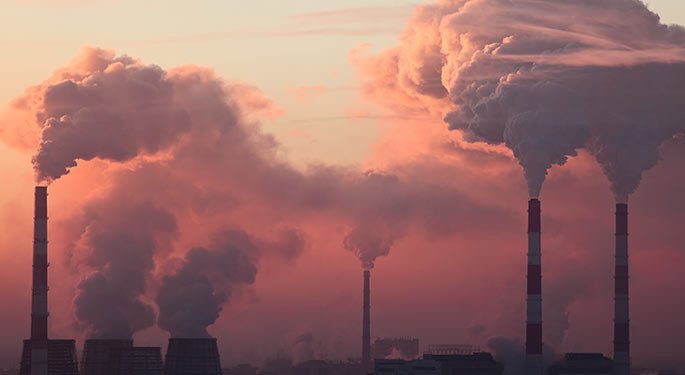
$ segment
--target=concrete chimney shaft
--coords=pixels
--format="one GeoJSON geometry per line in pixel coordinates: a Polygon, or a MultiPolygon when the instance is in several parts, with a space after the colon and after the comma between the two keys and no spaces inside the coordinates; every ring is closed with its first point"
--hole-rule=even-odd
{"type": "Polygon", "coordinates": [[[540,201],[537,199],[530,199],[528,206],[528,258],[527,281],[527,309],[526,332],[526,375],[543,375],[542,342],[542,308],[541,285],[541,212],[540,201]]]}
{"type": "Polygon", "coordinates": [[[614,327],[614,375],[629,375],[630,371],[629,308],[629,304],[628,239],[628,209],[627,204],[620,203],[616,205],[615,262],[615,304],[614,327]]]}
{"type": "Polygon", "coordinates": [[[373,371],[371,362],[370,343],[371,338],[370,337],[370,270],[364,270],[363,309],[363,321],[362,344],[362,367],[364,374],[368,373],[373,371]]]}
{"type": "Polygon", "coordinates": [[[33,274],[31,328],[31,375],[47,375],[48,371],[48,294],[47,277],[48,273],[47,248],[47,187],[38,185],[35,189],[35,200],[33,258],[33,274]]]}

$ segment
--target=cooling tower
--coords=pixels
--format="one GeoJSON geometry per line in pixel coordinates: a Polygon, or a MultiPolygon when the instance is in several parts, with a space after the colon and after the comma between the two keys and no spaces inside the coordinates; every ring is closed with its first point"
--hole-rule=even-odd
{"type": "Polygon", "coordinates": [[[217,342],[215,338],[170,338],[165,359],[164,370],[164,375],[221,375],[222,373],[218,351],[217,342]]]}
{"type": "Polygon", "coordinates": [[[33,265],[31,328],[31,375],[48,375],[48,285],[47,222],[47,186],[35,186],[34,217],[33,265]]]}
{"type": "Polygon", "coordinates": [[[110,362],[112,365],[109,375],[163,375],[163,365],[160,347],[131,347],[129,348],[115,348],[110,350],[110,362]]]}
{"type": "Polygon", "coordinates": [[[370,270],[364,270],[363,277],[364,275],[363,300],[363,321],[362,344],[362,367],[364,374],[372,372],[372,367],[370,351],[371,344],[370,343],[370,270]]]}
{"type": "Polygon", "coordinates": [[[133,340],[127,339],[90,339],[85,341],[82,358],[80,375],[103,375],[110,374],[113,368],[117,368],[118,364],[114,360],[113,351],[125,349],[132,349],[133,345],[133,340]]]}
{"type": "Polygon", "coordinates": [[[526,375],[543,375],[542,340],[542,307],[541,284],[541,212],[540,201],[537,199],[530,199],[528,206],[528,258],[527,281],[527,309],[526,332],[526,375]]]}
{"type": "MultiPolygon", "coordinates": [[[[78,375],[78,364],[74,340],[58,340],[53,339],[48,340],[47,357],[47,373],[51,375],[78,375]]],[[[31,356],[32,352],[32,340],[24,340],[19,375],[30,375],[32,368],[31,356]]]]}
{"type": "Polygon", "coordinates": [[[628,209],[627,204],[616,204],[615,263],[615,305],[614,328],[614,375],[630,375],[629,327],[629,291],[628,271],[629,267],[628,262],[628,209]]]}

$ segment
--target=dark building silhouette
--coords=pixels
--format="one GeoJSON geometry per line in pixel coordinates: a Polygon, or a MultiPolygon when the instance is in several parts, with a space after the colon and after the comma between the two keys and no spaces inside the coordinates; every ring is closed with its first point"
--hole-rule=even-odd
{"type": "Polygon", "coordinates": [[[133,348],[133,340],[127,339],[90,339],[85,341],[82,356],[81,368],[80,375],[106,375],[110,374],[112,370],[119,367],[119,363],[115,361],[115,357],[112,353],[113,351],[133,348]]]}
{"type": "Polygon", "coordinates": [[[395,359],[376,359],[374,369],[375,375],[502,375],[504,369],[503,365],[496,361],[489,352],[477,352],[469,354],[424,354],[422,359],[411,360],[395,359]]]}
{"type": "Polygon", "coordinates": [[[164,375],[220,375],[222,374],[216,338],[170,338],[165,359],[164,370],[164,375]]]}
{"type": "Polygon", "coordinates": [[[107,375],[163,375],[163,365],[160,347],[132,347],[130,348],[113,348],[110,352],[110,362],[112,366],[107,375]]]}
{"type": "Polygon", "coordinates": [[[614,374],[613,367],[614,365],[612,360],[599,353],[566,353],[564,358],[551,365],[547,370],[547,375],[564,375],[568,374],[577,375],[581,375],[585,374],[592,375],[610,375],[614,374]]]}
{"type": "MultiPolygon", "coordinates": [[[[52,339],[48,340],[47,355],[47,373],[51,375],[78,375],[78,364],[75,346],[75,340],[60,340],[52,339]]],[[[19,372],[20,375],[31,375],[32,361],[31,363],[32,344],[32,340],[24,340],[19,372]]]]}
{"type": "Polygon", "coordinates": [[[459,354],[455,355],[443,354],[424,354],[423,359],[438,361],[441,365],[443,375],[469,375],[473,374],[484,375],[502,375],[504,368],[502,364],[496,361],[490,353],[486,352],[478,352],[470,354],[459,354]]]}
{"type": "Polygon", "coordinates": [[[372,347],[372,354],[373,358],[385,358],[394,354],[399,354],[404,359],[412,359],[418,357],[419,353],[419,340],[415,338],[390,338],[386,337],[384,338],[375,340],[372,347]]]}

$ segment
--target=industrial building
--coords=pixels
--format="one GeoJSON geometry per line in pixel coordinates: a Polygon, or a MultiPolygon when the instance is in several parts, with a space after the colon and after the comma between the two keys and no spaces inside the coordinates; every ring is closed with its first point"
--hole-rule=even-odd
{"type": "Polygon", "coordinates": [[[384,337],[375,340],[372,346],[372,354],[373,358],[385,358],[389,356],[399,354],[399,357],[403,359],[413,359],[418,357],[420,347],[419,340],[416,338],[407,337],[393,338],[384,337]]]}
{"type": "Polygon", "coordinates": [[[561,360],[556,362],[547,369],[547,375],[610,375],[614,373],[613,368],[613,361],[600,353],[567,353],[561,360]]]}
{"type": "MultiPolygon", "coordinates": [[[[78,363],[75,345],[75,340],[63,340],[49,339],[48,344],[47,373],[51,375],[78,375],[78,363]]],[[[31,356],[32,350],[31,346],[32,340],[24,340],[19,373],[21,375],[31,375],[31,356]]]]}
{"type": "Polygon", "coordinates": [[[375,359],[375,375],[502,375],[504,369],[503,365],[496,361],[489,352],[476,352],[469,354],[424,354],[422,359],[409,360],[395,359],[375,359]]]}
{"type": "Polygon", "coordinates": [[[170,338],[164,364],[164,375],[220,375],[222,374],[216,338],[170,338]]]}

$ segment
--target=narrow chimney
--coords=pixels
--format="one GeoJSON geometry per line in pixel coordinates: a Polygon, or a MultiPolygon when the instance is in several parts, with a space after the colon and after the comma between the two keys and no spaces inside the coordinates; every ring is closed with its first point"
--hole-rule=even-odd
{"type": "Polygon", "coordinates": [[[370,270],[364,270],[363,309],[363,322],[362,345],[362,368],[364,375],[372,371],[370,353],[370,270]]]}
{"type": "Polygon", "coordinates": [[[541,285],[541,226],[540,201],[537,199],[530,199],[528,206],[528,258],[527,281],[527,309],[526,332],[526,375],[543,375],[542,342],[542,308],[541,285]]]}
{"type": "Polygon", "coordinates": [[[48,266],[47,255],[47,187],[38,185],[35,189],[34,240],[33,255],[33,276],[32,299],[31,328],[31,375],[48,375],[48,299],[47,270],[48,266]]]}
{"type": "Polygon", "coordinates": [[[616,207],[615,278],[615,306],[614,329],[614,375],[630,375],[629,327],[629,314],[628,247],[628,209],[627,204],[619,203],[616,207]]]}

